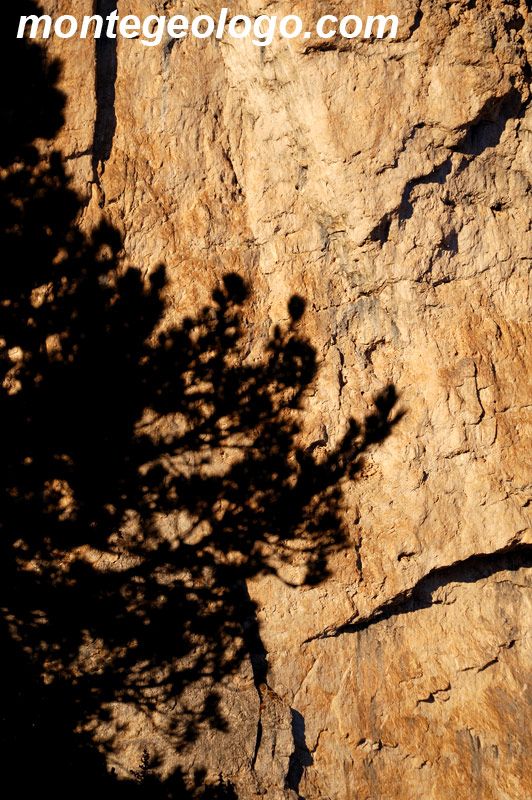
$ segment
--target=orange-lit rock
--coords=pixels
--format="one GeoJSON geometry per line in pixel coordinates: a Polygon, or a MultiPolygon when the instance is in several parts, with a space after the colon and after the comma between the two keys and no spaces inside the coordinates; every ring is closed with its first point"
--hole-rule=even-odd
{"type": "MultiPolygon", "coordinates": [[[[313,395],[308,398],[307,436],[331,446],[341,435],[348,417],[366,412],[374,392],[393,381],[406,414],[392,436],[369,459],[362,479],[346,488],[347,512],[361,564],[354,549],[336,558],[329,581],[313,589],[293,589],[271,577],[249,588],[259,605],[262,636],[268,655],[269,673],[262,713],[249,669],[227,692],[230,733],[199,740],[193,762],[235,780],[243,797],[304,798],[308,800],[397,800],[467,798],[518,800],[532,795],[530,730],[532,653],[529,628],[532,576],[532,338],[530,272],[532,261],[532,111],[529,86],[532,61],[532,10],[526,1],[365,0],[356,13],[396,13],[402,22],[397,40],[337,42],[320,49],[313,37],[306,42],[276,40],[265,49],[245,41],[186,39],[151,48],[119,38],[115,50],[96,53],[93,40],[50,40],[50,50],[64,61],[63,87],[68,97],[66,123],[56,141],[87,204],[80,223],[89,228],[103,212],[124,234],[125,259],[147,272],[164,260],[172,283],[171,312],[177,318],[206,298],[215,280],[228,270],[238,270],[251,283],[250,358],[258,351],[272,323],[286,316],[286,299],[295,291],[309,300],[304,329],[318,350],[321,367],[313,395]],[[254,755],[256,725],[263,714],[262,748],[254,755]]],[[[151,13],[214,13],[222,3],[118,1],[118,10],[144,17],[151,13]]],[[[254,1],[231,9],[244,13],[297,14],[312,21],[331,10],[322,0],[262,5],[254,1]]],[[[144,745],[157,738],[150,723],[131,722],[132,736],[117,749],[116,762],[136,766],[144,745]]],[[[88,2],[42,0],[46,13],[88,14],[88,2]]],[[[335,3],[336,15],[351,8],[335,3]]]]}

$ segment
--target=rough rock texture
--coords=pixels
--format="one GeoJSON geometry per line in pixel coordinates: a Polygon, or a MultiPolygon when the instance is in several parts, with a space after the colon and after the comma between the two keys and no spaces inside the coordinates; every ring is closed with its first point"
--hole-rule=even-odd
{"type": "MultiPolygon", "coordinates": [[[[314,394],[308,398],[307,437],[328,447],[340,437],[348,415],[364,413],[377,389],[394,382],[406,415],[390,439],[373,453],[362,479],[346,490],[354,547],[333,563],[333,577],[320,587],[300,590],[272,578],[249,587],[260,607],[261,635],[268,654],[268,685],[261,689],[262,712],[250,671],[232,700],[230,732],[198,746],[194,760],[237,781],[241,797],[380,800],[427,798],[522,798],[532,795],[530,602],[532,585],[532,347],[530,275],[532,260],[532,108],[529,103],[532,56],[532,10],[525,0],[363,0],[355,13],[396,13],[401,22],[397,41],[280,40],[260,49],[247,41],[183,40],[149,48],[135,40],[104,43],[50,40],[50,49],[64,60],[63,87],[68,95],[67,122],[57,140],[87,205],[81,223],[89,228],[103,211],[125,234],[125,258],[147,272],[162,260],[169,266],[175,315],[204,299],[218,276],[235,268],[252,283],[250,358],[274,322],[286,315],[286,297],[297,291],[310,301],[304,329],[319,350],[321,367],[314,394]],[[263,735],[255,753],[259,716],[263,735]]],[[[232,12],[296,14],[313,21],[332,8],[321,0],[256,3],[231,7],[232,12]]],[[[211,14],[223,4],[119,0],[120,13],[211,14]]],[[[45,12],[80,14],[116,4],[45,0],[45,12]]],[[[146,724],[125,751],[133,763],[151,735],[146,724]]],[[[349,3],[339,2],[333,13],[353,13],[349,3]]]]}

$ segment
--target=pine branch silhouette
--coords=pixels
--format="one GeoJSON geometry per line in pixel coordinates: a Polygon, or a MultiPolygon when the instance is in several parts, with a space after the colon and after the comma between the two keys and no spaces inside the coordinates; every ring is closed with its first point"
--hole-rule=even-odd
{"type": "MultiPolygon", "coordinates": [[[[26,792],[53,785],[56,794],[88,796],[111,779],[91,745],[91,732],[106,719],[110,702],[127,702],[148,713],[180,701],[179,712],[165,717],[165,733],[173,736],[177,748],[194,739],[203,724],[225,730],[218,688],[223,677],[237,670],[247,654],[245,628],[255,613],[243,589],[245,580],[260,574],[278,574],[284,564],[302,564],[306,584],[324,580],[330,555],[348,545],[342,502],[343,481],[355,478],[368,447],[384,440],[399,418],[391,386],[376,399],[375,412],[361,423],[351,420],[342,441],[321,461],[301,444],[304,398],[317,373],[315,351],[298,329],[306,303],[297,295],[288,300],[289,323],[277,326],[259,361],[244,359],[242,309],[250,299],[250,287],[236,274],[226,275],[205,308],[164,331],[166,272],[162,265],[144,282],[137,270],[121,267],[121,235],[104,221],[88,236],[76,224],[83,203],[70,186],[60,152],[42,158],[33,142],[53,136],[60,126],[64,99],[55,87],[60,66],[47,63],[40,46],[12,38],[20,11],[37,12],[29,1],[8,14],[9,45],[1,55],[15,77],[5,101],[0,173],[1,250],[4,255],[0,293],[0,418],[3,424],[0,472],[3,496],[0,529],[3,636],[11,668],[5,703],[3,749],[10,763],[22,763],[26,739],[39,754],[34,778],[25,774],[26,792]],[[186,691],[200,682],[209,687],[193,705],[186,691]],[[61,742],[61,764],[51,755],[61,742]]],[[[176,771],[173,789],[160,787],[161,797],[200,796],[176,771]]],[[[155,799],[155,767],[145,762],[137,771],[155,799]]],[[[224,784],[224,796],[237,796],[224,784]]]]}

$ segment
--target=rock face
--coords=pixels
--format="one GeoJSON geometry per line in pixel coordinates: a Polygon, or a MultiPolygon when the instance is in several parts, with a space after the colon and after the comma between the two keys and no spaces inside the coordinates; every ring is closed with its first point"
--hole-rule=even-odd
{"type": "MultiPolygon", "coordinates": [[[[354,547],[332,563],[332,578],[318,587],[297,589],[271,577],[248,587],[257,603],[269,670],[259,698],[249,675],[243,675],[241,695],[228,701],[230,732],[199,743],[191,760],[235,781],[240,797],[301,798],[308,800],[491,798],[514,800],[532,795],[531,689],[532,643],[528,624],[532,594],[532,347],[530,271],[532,262],[532,110],[529,85],[532,61],[532,9],[526,0],[363,0],[356,14],[395,13],[401,21],[397,40],[275,40],[263,49],[245,40],[186,39],[145,48],[136,39],[102,42],[50,39],[49,49],[64,62],[62,85],[68,97],[66,123],[54,146],[61,148],[86,205],[81,224],[89,229],[103,212],[124,234],[126,260],[148,272],[163,260],[170,270],[172,311],[177,317],[206,298],[216,278],[233,269],[251,282],[250,357],[285,311],[287,297],[295,291],[308,299],[305,330],[320,355],[321,369],[307,409],[306,436],[326,448],[338,441],[348,417],[366,412],[376,391],[391,382],[398,387],[405,416],[392,435],[368,460],[362,479],[345,489],[354,547]]],[[[90,4],[79,0],[42,0],[45,13],[84,14],[98,8],[136,14],[215,14],[222,2],[183,3],[137,0],[90,4]]],[[[319,0],[261,5],[253,0],[232,13],[297,14],[311,21],[331,10],[319,0]]],[[[132,764],[152,734],[145,728],[124,751],[132,764]]],[[[334,3],[336,16],[353,12],[348,3],[334,3]]]]}

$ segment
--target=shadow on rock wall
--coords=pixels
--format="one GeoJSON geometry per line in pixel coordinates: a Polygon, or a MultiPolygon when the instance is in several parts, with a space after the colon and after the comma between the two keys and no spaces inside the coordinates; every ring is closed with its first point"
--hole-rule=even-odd
{"type": "Polygon", "coordinates": [[[342,520],[342,479],[355,477],[366,447],[383,439],[399,415],[389,419],[396,398],[391,387],[376,399],[376,410],[360,426],[352,419],[340,444],[320,462],[298,443],[303,394],[316,375],[315,351],[296,330],[305,305],[299,296],[289,300],[289,324],[277,327],[259,362],[243,361],[241,311],[249,289],[237,275],[227,275],[207,306],[172,328],[163,327],[165,270],[160,266],[145,283],[135,269],[119,269],[120,236],[104,222],[88,237],[75,226],[81,201],[69,187],[60,153],[42,159],[33,143],[37,137],[50,138],[60,127],[63,96],[54,88],[59,66],[47,64],[39,46],[14,39],[16,18],[33,4],[26,3],[9,12],[9,45],[3,49],[4,73],[13,76],[2,112],[1,192],[3,265],[0,298],[0,342],[2,446],[1,579],[4,659],[7,665],[2,704],[4,775],[14,774],[21,797],[52,790],[54,797],[92,797],[97,791],[112,791],[115,797],[234,797],[224,780],[206,789],[202,772],[185,781],[179,770],[164,784],[157,779],[157,762],[146,752],[129,782],[119,781],[105,769],[105,750],[114,744],[101,738],[96,749],[93,734],[108,721],[112,704],[122,701],[158,718],[177,749],[194,740],[201,725],[223,730],[227,724],[219,705],[219,683],[242,664],[255,615],[245,589],[245,578],[298,563],[308,584],[326,577],[328,556],[348,543],[342,520]],[[190,691],[200,681],[201,693],[190,691]]]}

